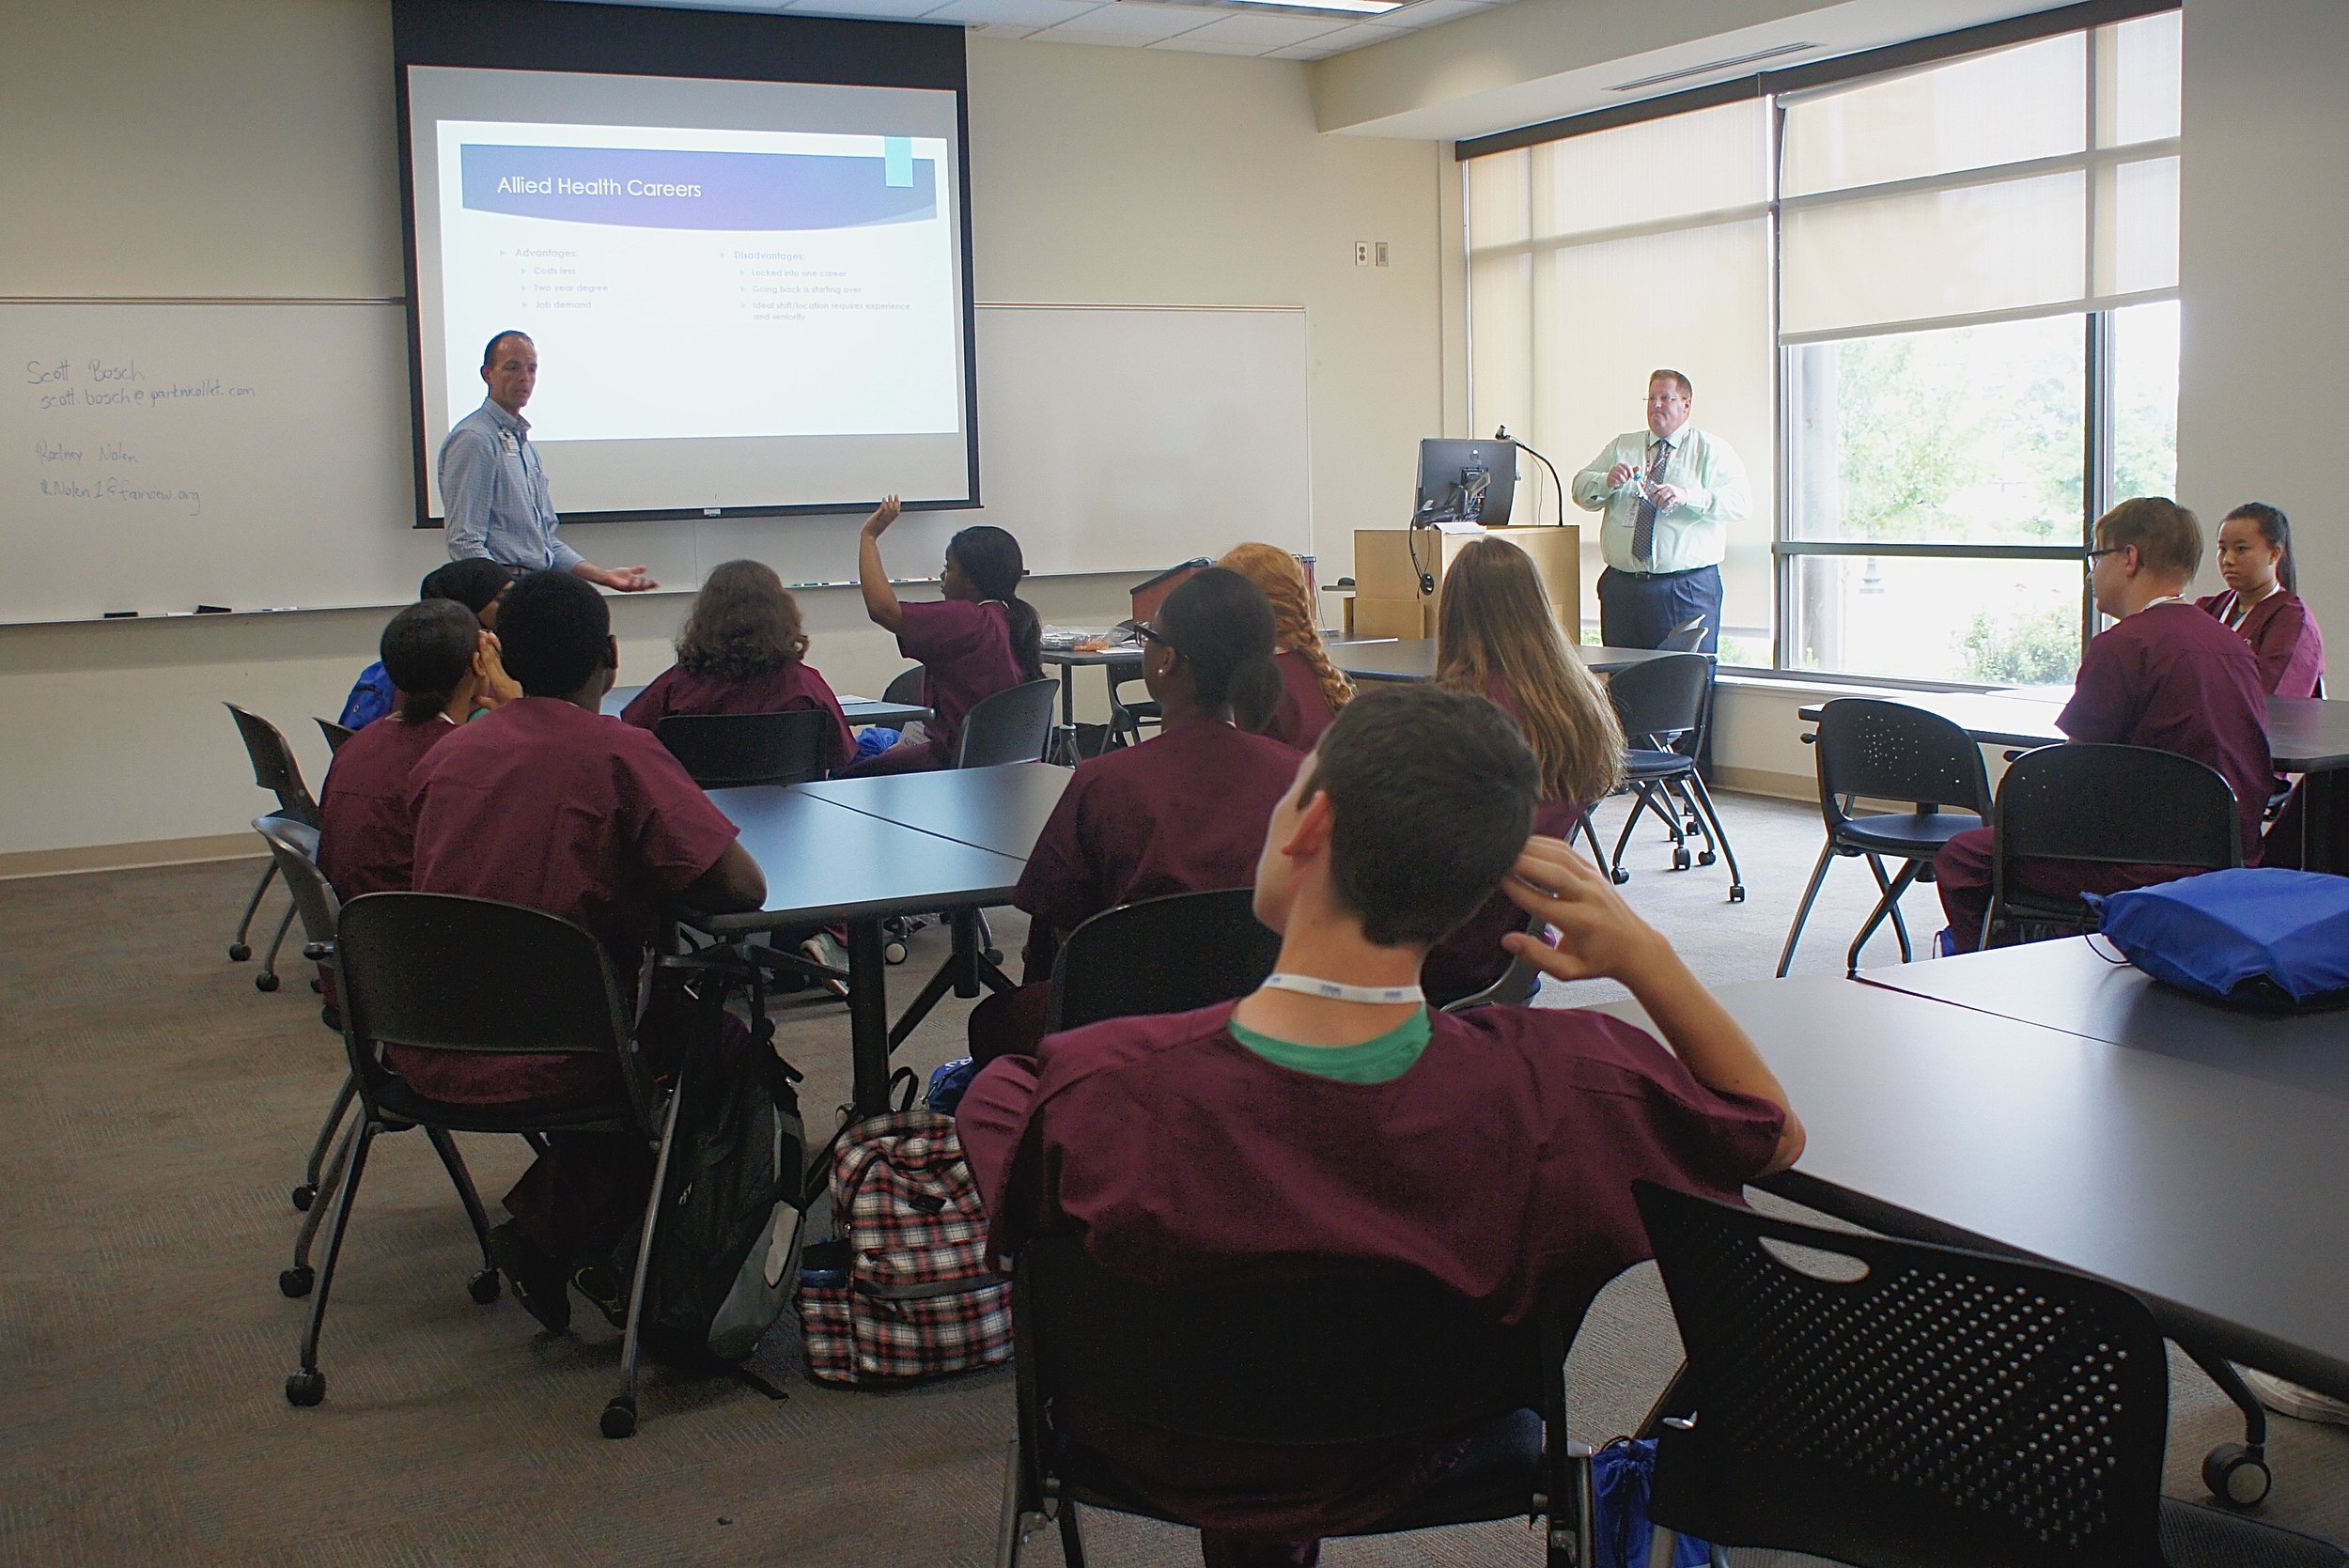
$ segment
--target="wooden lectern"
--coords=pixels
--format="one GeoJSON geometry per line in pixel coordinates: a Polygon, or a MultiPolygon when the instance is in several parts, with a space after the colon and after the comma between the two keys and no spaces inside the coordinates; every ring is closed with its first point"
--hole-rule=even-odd
{"type": "Polygon", "coordinates": [[[1579,527],[1570,524],[1560,526],[1502,527],[1473,534],[1447,534],[1432,528],[1416,530],[1419,568],[1434,575],[1435,592],[1423,593],[1412,557],[1412,529],[1356,530],[1354,556],[1356,596],[1349,603],[1346,632],[1355,637],[1434,638],[1441,580],[1461,549],[1472,538],[1487,536],[1504,540],[1525,551],[1532,559],[1570,644],[1579,642],[1579,527]]]}

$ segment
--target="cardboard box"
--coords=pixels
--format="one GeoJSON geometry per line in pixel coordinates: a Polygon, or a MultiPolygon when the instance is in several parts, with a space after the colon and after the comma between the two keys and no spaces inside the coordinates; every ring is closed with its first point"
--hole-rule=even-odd
{"type": "Polygon", "coordinates": [[[1462,549],[1473,539],[1486,536],[1506,540],[1530,555],[1571,644],[1579,642],[1579,527],[1570,525],[1492,529],[1480,534],[1445,534],[1430,529],[1418,530],[1414,566],[1412,531],[1404,529],[1358,530],[1355,535],[1355,573],[1358,594],[1354,615],[1355,636],[1434,637],[1442,577],[1462,549]],[[1422,569],[1435,576],[1435,592],[1422,595],[1419,573],[1422,569]],[[1416,620],[1403,614],[1401,607],[1415,601],[1424,609],[1416,620]],[[1407,625],[1424,629],[1392,629],[1407,625]]]}

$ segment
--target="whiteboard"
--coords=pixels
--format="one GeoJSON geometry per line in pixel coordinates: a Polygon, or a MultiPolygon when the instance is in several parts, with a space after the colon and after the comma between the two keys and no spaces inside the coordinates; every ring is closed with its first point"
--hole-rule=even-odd
{"type": "MultiPolygon", "coordinates": [[[[405,308],[397,303],[40,302],[0,303],[0,361],[12,385],[0,409],[0,624],[93,619],[114,611],[185,614],[200,604],[247,611],[399,605],[444,554],[441,533],[413,529],[405,308]]],[[[1304,310],[1018,304],[976,310],[983,508],[910,514],[889,536],[893,573],[935,576],[946,536],[976,520],[1011,528],[1037,574],[1144,572],[1251,537],[1312,550],[1304,310]]],[[[743,518],[566,525],[565,536],[589,558],[609,566],[645,565],[668,587],[690,591],[718,561],[747,554],[770,561],[788,582],[816,583],[853,579],[855,518],[743,518]]],[[[563,496],[558,452],[547,460],[558,507],[563,496]]]]}

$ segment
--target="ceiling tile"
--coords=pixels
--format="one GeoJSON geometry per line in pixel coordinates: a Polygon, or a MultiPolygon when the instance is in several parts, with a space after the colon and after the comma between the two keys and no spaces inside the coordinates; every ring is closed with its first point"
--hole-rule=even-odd
{"type": "Polygon", "coordinates": [[[1482,0],[1416,0],[1399,9],[1378,14],[1376,20],[1378,23],[1414,28],[1432,26],[1490,8],[1482,0]]]}
{"type": "Polygon", "coordinates": [[[1217,12],[1197,7],[1176,7],[1147,4],[1145,0],[1115,0],[1051,31],[1081,31],[1087,34],[1147,42],[1186,33],[1216,20],[1217,12]]]}
{"type": "Polygon", "coordinates": [[[1061,43],[1107,47],[1144,48],[1157,41],[1141,35],[1084,31],[1072,27],[1059,27],[1038,31],[1029,35],[1027,41],[1061,43]]]}
{"type": "Polygon", "coordinates": [[[944,0],[798,0],[787,8],[787,15],[825,15],[879,20],[907,20],[923,17],[939,7],[944,0]]]}
{"type": "Polygon", "coordinates": [[[1284,60],[1315,60],[1325,58],[1340,52],[1336,44],[1315,40],[1305,44],[1271,51],[1262,57],[1284,60]]]}
{"type": "MultiPolygon", "coordinates": [[[[1002,25],[1036,29],[1069,22],[1099,8],[1097,0],[949,0],[927,14],[926,20],[958,22],[971,25],[1002,25]]],[[[841,0],[844,5],[856,0],[841,0]]]]}
{"type": "Polygon", "coordinates": [[[1354,23],[1311,40],[1316,46],[1326,46],[1332,52],[1345,52],[1407,36],[1411,29],[1366,23],[1354,23]]]}
{"type": "Polygon", "coordinates": [[[1004,24],[972,25],[969,30],[974,36],[1010,40],[1024,39],[1034,36],[1039,29],[1022,26],[1004,24]]]}
{"type": "Polygon", "coordinates": [[[1325,17],[1271,13],[1233,14],[1218,11],[1209,13],[1218,19],[1182,35],[1184,45],[1213,43],[1219,45],[1254,44],[1257,50],[1288,47],[1337,30],[1347,23],[1325,17]]]}

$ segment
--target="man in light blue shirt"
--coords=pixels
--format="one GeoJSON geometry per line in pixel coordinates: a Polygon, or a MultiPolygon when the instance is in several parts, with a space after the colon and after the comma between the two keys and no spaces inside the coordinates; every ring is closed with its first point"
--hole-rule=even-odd
{"type": "Polygon", "coordinates": [[[1650,377],[1646,403],[1648,429],[1617,437],[1572,481],[1571,497],[1584,511],[1605,510],[1599,537],[1607,567],[1598,581],[1602,641],[1610,646],[1654,648],[1691,618],[1704,621],[1699,651],[1718,652],[1722,593],[1719,572],[1729,525],[1748,518],[1752,503],[1743,464],[1724,441],[1689,426],[1694,392],[1686,375],[1661,368],[1650,377]]]}
{"type": "Polygon", "coordinates": [[[528,441],[530,427],[521,411],[534,391],[538,364],[534,342],[519,330],[500,333],[486,346],[480,373],[489,392],[482,406],[452,427],[439,452],[438,471],[446,514],[446,545],[450,558],[486,557],[521,570],[565,569],[596,585],[624,593],[645,591],[659,586],[643,566],[608,570],[585,560],[557,536],[560,520],[552,504],[550,487],[537,451],[528,441]]]}

